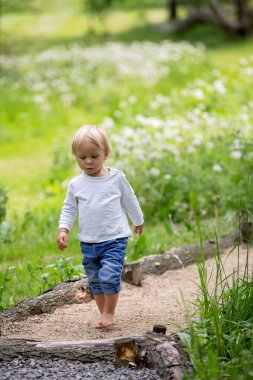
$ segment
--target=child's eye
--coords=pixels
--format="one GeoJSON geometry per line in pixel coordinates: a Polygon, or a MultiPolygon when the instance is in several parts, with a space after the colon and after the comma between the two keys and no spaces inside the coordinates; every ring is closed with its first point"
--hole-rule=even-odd
{"type": "Polygon", "coordinates": [[[83,160],[87,157],[78,157],[82,160],[83,160]]]}
{"type": "Polygon", "coordinates": [[[91,157],[93,158],[94,159],[95,159],[99,156],[95,155],[91,157]]]}

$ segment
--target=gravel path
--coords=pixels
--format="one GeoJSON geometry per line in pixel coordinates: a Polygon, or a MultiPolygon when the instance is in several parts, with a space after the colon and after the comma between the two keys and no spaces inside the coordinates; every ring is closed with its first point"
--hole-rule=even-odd
{"type": "Polygon", "coordinates": [[[0,380],[18,380],[39,379],[62,380],[100,380],[160,380],[161,378],[157,374],[155,370],[130,368],[115,368],[114,364],[109,362],[105,362],[85,364],[79,361],[68,361],[61,359],[48,359],[24,358],[20,357],[9,360],[0,361],[0,380]]]}

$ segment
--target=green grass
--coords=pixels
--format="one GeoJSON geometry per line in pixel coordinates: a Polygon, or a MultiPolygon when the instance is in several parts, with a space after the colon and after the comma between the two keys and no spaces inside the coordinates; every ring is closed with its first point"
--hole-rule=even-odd
{"type": "Polygon", "coordinates": [[[239,265],[239,249],[235,246],[228,255],[233,254],[238,250],[238,265],[232,273],[226,273],[219,252],[219,248],[217,245],[217,252],[215,258],[215,266],[213,272],[215,279],[215,285],[213,290],[209,290],[209,276],[203,250],[201,257],[197,263],[199,274],[200,283],[198,295],[196,303],[198,318],[193,318],[188,323],[186,330],[179,334],[186,346],[192,361],[194,368],[194,374],[192,378],[196,380],[212,380],[228,378],[228,379],[249,380],[253,378],[253,366],[252,362],[253,348],[253,291],[252,284],[253,274],[249,262],[249,251],[248,253],[246,263],[242,274],[239,265]]]}

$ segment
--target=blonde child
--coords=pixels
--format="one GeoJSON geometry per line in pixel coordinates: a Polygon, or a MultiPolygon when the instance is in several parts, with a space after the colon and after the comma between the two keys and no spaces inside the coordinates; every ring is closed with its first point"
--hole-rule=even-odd
{"type": "Polygon", "coordinates": [[[79,215],[79,237],[83,258],[82,262],[87,275],[90,289],[93,294],[100,313],[100,319],[91,326],[94,328],[105,328],[112,325],[115,310],[121,288],[121,276],[128,239],[132,235],[125,212],[129,214],[134,226],[134,233],[142,235],[144,219],[140,206],[132,188],[121,171],[104,165],[109,156],[111,149],[107,136],[104,130],[96,126],[88,125],[82,127],[75,133],[72,143],[72,151],[83,174],[72,179],[69,184],[66,197],[61,211],[57,243],[59,249],[64,250],[68,244],[68,233],[72,227],[77,214],[79,215]]]}

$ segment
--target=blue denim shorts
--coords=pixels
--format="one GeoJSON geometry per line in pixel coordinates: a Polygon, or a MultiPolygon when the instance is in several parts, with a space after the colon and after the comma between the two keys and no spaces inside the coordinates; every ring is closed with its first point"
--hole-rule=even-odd
{"type": "Polygon", "coordinates": [[[124,264],[125,252],[129,238],[125,238],[118,238],[100,243],[88,243],[80,242],[81,249],[83,257],[82,262],[87,275],[90,289],[93,294],[113,294],[117,293],[122,289],[121,284],[121,277],[123,265],[124,264]]]}

